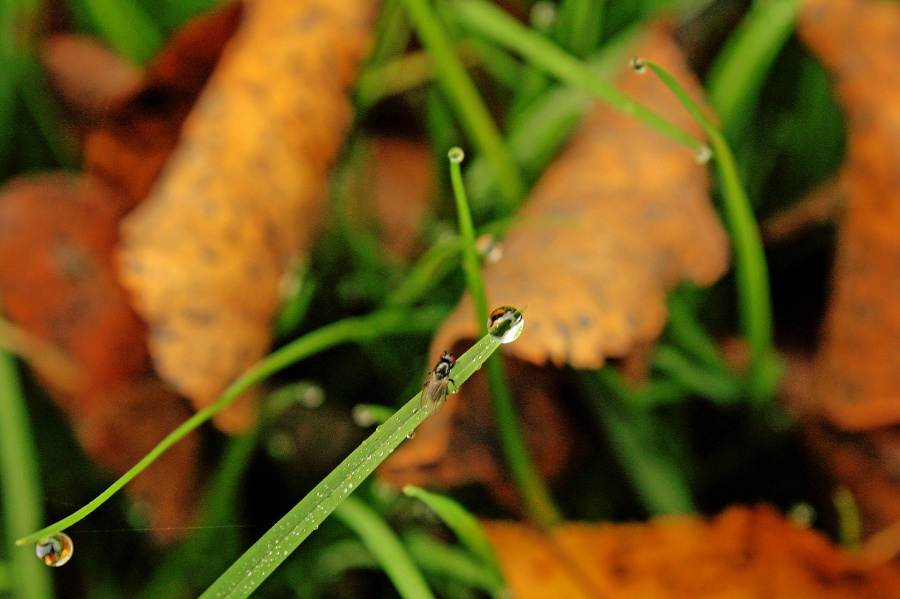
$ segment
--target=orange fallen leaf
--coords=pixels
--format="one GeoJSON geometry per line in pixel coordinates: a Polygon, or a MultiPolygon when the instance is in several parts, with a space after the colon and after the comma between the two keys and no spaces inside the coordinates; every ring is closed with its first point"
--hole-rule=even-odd
{"type": "MultiPolygon", "coordinates": [[[[150,326],[150,348],[158,372],[200,408],[212,402],[232,380],[263,356],[269,346],[271,321],[278,303],[278,282],[292,254],[308,249],[321,208],[321,192],[350,120],[350,106],[345,94],[367,45],[373,3],[364,1],[337,3],[320,0],[260,0],[252,4],[186,122],[178,146],[149,197],[122,225],[121,279],[134,296],[136,308],[150,326]]],[[[219,415],[218,425],[231,431],[248,427],[255,411],[251,401],[238,402],[219,415]]]]}
{"type": "MultiPolygon", "coordinates": [[[[553,165],[546,171],[505,238],[503,259],[484,268],[483,275],[490,305],[529,306],[527,317],[528,342],[509,344],[509,352],[536,364],[550,363],[588,369],[601,367],[606,357],[624,357],[637,345],[657,338],[666,322],[666,291],[685,279],[709,286],[725,272],[728,262],[728,240],[710,202],[706,167],[697,163],[691,151],[642,123],[607,106],[598,106],[553,165]]],[[[628,70],[620,78],[621,89],[698,137],[700,129],[659,79],[628,70]]],[[[659,27],[649,30],[637,53],[663,65],[696,97],[701,96],[698,85],[668,33],[659,27]]],[[[449,318],[436,337],[436,347],[450,346],[457,338],[477,336],[471,304],[465,300],[449,318]]]]}
{"type": "Polygon", "coordinates": [[[821,399],[832,422],[848,430],[856,431],[900,423],[900,277],[900,237],[896,234],[900,227],[900,143],[896,124],[900,118],[900,74],[895,61],[900,52],[900,4],[857,0],[815,0],[806,4],[797,27],[803,41],[818,55],[835,76],[840,100],[847,116],[847,156],[842,171],[842,183],[847,195],[846,211],[840,223],[832,296],[825,322],[813,394],[821,399]]]}
{"type": "Polygon", "coordinates": [[[894,565],[869,566],[830,545],[819,533],[790,524],[768,507],[747,508],[734,506],[709,521],[698,517],[661,517],[644,524],[604,525],[571,523],[560,526],[547,534],[514,522],[482,522],[499,558],[506,581],[516,599],[595,599],[599,597],[620,599],[777,598],[895,598],[900,588],[900,570],[894,565]]]}
{"type": "MultiPolygon", "coordinates": [[[[157,379],[147,376],[152,369],[146,345],[146,327],[129,305],[127,295],[116,280],[113,258],[122,201],[100,181],[92,176],[49,175],[12,181],[0,194],[0,292],[5,312],[19,326],[62,351],[78,366],[85,383],[74,390],[46,379],[55,400],[71,420],[78,439],[96,461],[113,474],[122,474],[190,414],[185,402],[157,379]]],[[[153,507],[149,518],[159,541],[171,540],[189,523],[198,488],[199,438],[195,433],[183,441],[176,452],[167,452],[154,467],[136,478],[127,488],[132,497],[144,498],[153,507]]]]}
{"type": "MultiPolygon", "coordinates": [[[[175,34],[160,54],[154,60],[144,78],[132,90],[124,90],[122,96],[106,99],[102,108],[106,116],[100,124],[88,134],[85,143],[85,170],[97,175],[118,191],[126,202],[124,208],[130,209],[143,200],[158,177],[178,140],[181,127],[217,62],[222,49],[236,28],[242,13],[241,3],[229,3],[217,10],[190,20],[175,34]]],[[[99,86],[92,81],[91,88],[99,86]]]]}
{"type": "MultiPolygon", "coordinates": [[[[417,429],[415,437],[401,445],[377,470],[380,477],[398,487],[409,484],[434,488],[449,488],[475,482],[484,483],[500,503],[510,509],[521,512],[521,502],[515,487],[506,474],[497,436],[494,416],[483,376],[475,375],[466,382],[464,398],[456,399],[462,392],[451,395],[447,402],[455,402],[453,409],[445,407],[441,412],[426,419],[417,429]]],[[[507,375],[528,446],[543,477],[555,480],[563,472],[571,457],[576,437],[574,424],[554,404],[554,399],[566,392],[558,373],[541,369],[521,360],[511,359],[506,361],[507,375]]],[[[459,354],[464,347],[452,348],[459,354]]]]}
{"type": "MultiPolygon", "coordinates": [[[[608,356],[621,357],[645,347],[660,334],[666,319],[666,291],[685,278],[708,285],[724,273],[728,260],[728,240],[710,204],[706,168],[697,163],[691,151],[630,117],[599,105],[540,181],[506,237],[501,260],[484,266],[483,275],[490,305],[528,306],[524,333],[517,342],[504,346],[504,352],[537,366],[549,362],[581,368],[598,368],[608,356]]],[[[383,466],[382,476],[403,484],[447,486],[476,481],[487,483],[498,496],[510,496],[490,419],[489,401],[477,374],[459,392],[450,397],[443,412],[430,417],[412,441],[399,448],[383,466]]],[[[564,464],[552,464],[552,460],[564,460],[572,451],[571,429],[550,398],[562,396],[551,370],[518,368],[508,376],[515,389],[526,431],[532,436],[532,454],[546,474],[558,473],[564,464]],[[527,374],[527,385],[516,380],[527,374]]],[[[655,78],[628,71],[621,79],[623,90],[694,133],[696,126],[665,86],[655,78]]],[[[670,36],[661,27],[650,30],[637,53],[663,64],[697,97],[699,89],[670,36]]],[[[478,335],[469,298],[465,298],[437,333],[431,353],[436,356],[445,348],[460,348],[478,335]]]]}

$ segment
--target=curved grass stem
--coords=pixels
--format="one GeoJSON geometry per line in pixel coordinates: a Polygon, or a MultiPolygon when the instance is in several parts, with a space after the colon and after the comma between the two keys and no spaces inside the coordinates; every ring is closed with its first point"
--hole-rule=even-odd
{"type": "MultiPolygon", "coordinates": [[[[498,432],[504,456],[511,475],[522,495],[526,509],[535,522],[547,529],[563,521],[559,511],[554,504],[545,483],[540,477],[528,453],[499,356],[495,356],[487,361],[486,371],[489,389],[498,426],[498,432]]],[[[451,180],[458,212],[460,230],[463,241],[463,266],[469,292],[472,299],[480,330],[487,332],[488,305],[481,274],[475,240],[475,234],[461,173],[462,150],[453,147],[449,152],[451,180]]]]}
{"type": "Polygon", "coordinates": [[[749,393],[757,400],[769,399],[774,391],[778,377],[778,368],[775,353],[768,271],[761,238],[752,208],[742,185],[734,158],[723,135],[675,79],[659,65],[651,61],[636,58],[635,66],[648,66],[671,90],[706,132],[721,182],[723,202],[723,214],[734,244],[735,262],[741,325],[750,349],[749,393]]]}
{"type": "Polygon", "coordinates": [[[421,309],[416,311],[396,310],[378,312],[362,317],[344,319],[316,330],[277,350],[253,366],[230,385],[216,401],[195,414],[170,433],[140,461],[93,500],[69,516],[38,531],[17,540],[17,545],[35,542],[74,525],[95,510],[154,461],[165,451],[229,405],[246,390],[278,371],[300,360],[339,344],[348,342],[369,340],[388,334],[431,331],[445,315],[442,309],[421,309]]]}
{"type": "Polygon", "coordinates": [[[433,60],[442,89],[458,113],[461,122],[497,175],[501,200],[508,212],[512,212],[525,194],[525,185],[520,172],[499,131],[475,86],[455,52],[447,35],[430,5],[424,0],[401,0],[420,39],[433,60]]]}

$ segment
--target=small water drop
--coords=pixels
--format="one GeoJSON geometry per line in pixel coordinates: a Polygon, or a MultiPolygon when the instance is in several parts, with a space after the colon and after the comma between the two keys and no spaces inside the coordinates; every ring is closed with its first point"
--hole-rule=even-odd
{"type": "Polygon", "coordinates": [[[549,32],[556,22],[557,16],[557,8],[555,4],[547,0],[540,0],[532,6],[530,13],[530,21],[534,28],[544,33],[549,32]]]}
{"type": "Polygon", "coordinates": [[[452,147],[448,152],[448,158],[450,162],[458,164],[462,162],[465,156],[464,152],[461,148],[457,147],[452,147]]]}
{"type": "Polygon", "coordinates": [[[707,144],[703,144],[695,149],[695,160],[700,164],[704,164],[708,163],[712,156],[712,150],[707,144]]]}
{"type": "Polygon", "coordinates": [[[36,555],[40,559],[47,565],[53,567],[59,567],[67,563],[72,557],[74,550],[74,545],[72,539],[66,534],[61,531],[52,535],[44,542],[38,541],[36,544],[36,555]]]}
{"type": "Polygon", "coordinates": [[[508,343],[517,339],[521,333],[524,327],[524,319],[521,312],[517,312],[515,308],[506,306],[495,309],[490,315],[487,324],[490,333],[495,339],[501,343],[508,343]]]}
{"type": "Polygon", "coordinates": [[[418,414],[419,410],[419,408],[413,408],[412,413],[413,415],[418,414]]]}
{"type": "Polygon", "coordinates": [[[630,60],[629,65],[631,69],[638,73],[644,73],[647,68],[646,62],[641,57],[635,57],[630,60]]]}
{"type": "Polygon", "coordinates": [[[492,235],[488,234],[483,234],[476,239],[476,248],[486,264],[495,264],[502,258],[503,252],[503,244],[492,235]]]}
{"type": "Polygon", "coordinates": [[[406,439],[412,439],[415,435],[415,431],[411,431],[406,435],[406,439]]]}

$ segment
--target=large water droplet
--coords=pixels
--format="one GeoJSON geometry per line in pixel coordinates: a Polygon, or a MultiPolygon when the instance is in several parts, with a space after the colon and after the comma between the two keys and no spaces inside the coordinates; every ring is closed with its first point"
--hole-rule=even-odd
{"type": "Polygon", "coordinates": [[[703,144],[695,149],[695,160],[700,164],[704,164],[708,163],[712,156],[712,150],[707,144],[703,144]]]}
{"type": "Polygon", "coordinates": [[[644,73],[647,68],[646,62],[642,58],[638,57],[634,57],[629,61],[629,65],[635,72],[640,73],[644,73]]]}
{"type": "Polygon", "coordinates": [[[489,316],[487,324],[490,333],[495,339],[501,343],[508,343],[516,340],[521,333],[524,327],[524,319],[521,313],[514,308],[506,306],[495,309],[489,316]]]}
{"type": "Polygon", "coordinates": [[[452,147],[448,152],[448,159],[453,163],[459,164],[463,161],[465,156],[464,152],[461,148],[457,147],[452,147]]]}
{"type": "Polygon", "coordinates": [[[406,439],[412,439],[415,435],[415,431],[411,431],[406,435],[406,439]]]}
{"type": "Polygon", "coordinates": [[[40,559],[47,565],[53,567],[60,567],[70,560],[74,551],[74,545],[72,539],[66,534],[61,531],[50,536],[45,542],[38,541],[36,545],[36,555],[40,559]]]}

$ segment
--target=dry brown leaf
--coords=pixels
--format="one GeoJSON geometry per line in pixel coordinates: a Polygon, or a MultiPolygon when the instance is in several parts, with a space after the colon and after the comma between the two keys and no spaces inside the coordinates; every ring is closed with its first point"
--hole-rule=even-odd
{"type": "MultiPolygon", "coordinates": [[[[607,357],[625,357],[635,345],[655,339],[666,323],[666,291],[684,279],[708,286],[724,273],[728,262],[728,239],[710,203],[706,167],[697,163],[691,151],[642,123],[607,106],[598,106],[564,151],[542,177],[505,239],[503,259],[484,268],[486,290],[491,305],[529,306],[527,316],[527,339],[509,346],[510,353],[539,365],[548,362],[580,368],[599,368],[607,357]]],[[[628,71],[618,80],[622,90],[699,137],[699,128],[659,78],[628,71]]],[[[670,36],[661,28],[651,29],[636,54],[663,64],[696,98],[702,94],[670,36]]],[[[457,338],[477,336],[470,302],[465,301],[450,317],[437,335],[435,348],[449,347],[457,338]]]]}
{"type": "Polygon", "coordinates": [[[848,205],[840,226],[832,296],[824,327],[814,390],[834,423],[848,430],[862,430],[900,422],[900,292],[900,180],[900,129],[900,74],[896,59],[900,52],[900,3],[848,0],[815,0],[806,4],[797,28],[804,42],[822,59],[835,76],[840,99],[847,117],[847,155],[842,174],[848,205]]]}
{"type": "Polygon", "coordinates": [[[497,554],[508,583],[516,599],[594,599],[759,598],[896,598],[900,592],[900,571],[894,564],[871,567],[831,546],[819,533],[790,524],[771,509],[734,507],[709,521],[696,517],[661,517],[645,524],[608,525],[566,524],[547,535],[520,524],[505,522],[483,522],[497,554]]]}
{"type": "Polygon", "coordinates": [[[142,75],[139,69],[93,38],[83,35],[66,33],[53,35],[43,42],[41,49],[41,59],[56,92],[82,117],[92,121],[98,120],[108,111],[110,102],[131,92],[138,86],[142,75]]]}
{"type": "MultiPolygon", "coordinates": [[[[454,403],[453,408],[445,407],[441,412],[426,419],[417,429],[415,437],[401,445],[378,469],[379,476],[398,487],[407,484],[437,488],[449,488],[477,481],[485,484],[499,502],[510,509],[521,512],[521,502],[515,487],[506,474],[497,436],[493,412],[483,376],[475,374],[466,382],[464,398],[457,399],[462,393],[453,394],[447,401],[454,403]]],[[[528,446],[543,477],[553,479],[560,475],[571,457],[575,427],[553,403],[564,391],[558,374],[515,359],[505,361],[507,375],[528,446]]]]}
{"type": "Polygon", "coordinates": [[[372,138],[374,161],[371,185],[375,211],[382,229],[382,237],[389,252],[398,259],[411,257],[420,239],[422,220],[430,198],[436,187],[436,176],[432,152],[427,144],[398,137],[381,136],[372,138]]]}
{"type": "MultiPolygon", "coordinates": [[[[121,272],[124,283],[134,295],[136,308],[150,325],[150,347],[158,372],[199,407],[209,405],[234,378],[263,356],[269,345],[270,323],[278,302],[278,281],[291,255],[308,247],[320,209],[320,195],[351,115],[345,94],[368,42],[372,3],[364,0],[336,3],[319,0],[258,0],[247,6],[244,22],[227,46],[208,84],[185,123],[179,144],[152,193],[122,226],[121,272]]],[[[219,425],[232,431],[248,427],[255,408],[245,401],[220,414],[219,425]]]]}
{"type": "MultiPolygon", "coordinates": [[[[140,84],[120,97],[110,99],[101,107],[107,116],[87,137],[85,143],[85,170],[96,174],[122,194],[126,208],[130,209],[143,200],[158,177],[177,142],[182,125],[214,67],[225,44],[236,28],[242,12],[240,3],[230,3],[217,10],[188,21],[172,38],[154,62],[140,84]]],[[[92,79],[90,87],[97,87],[92,79]]]]}
{"type": "MultiPolygon", "coordinates": [[[[99,464],[117,476],[124,473],[190,414],[185,401],[148,374],[153,370],[145,343],[146,329],[116,279],[113,258],[122,201],[98,179],[88,176],[47,175],[13,181],[0,194],[0,291],[5,312],[24,329],[63,351],[78,365],[86,383],[75,391],[47,382],[55,400],[71,420],[79,441],[99,464]]],[[[126,487],[131,496],[145,499],[151,506],[150,520],[160,541],[172,540],[189,523],[198,488],[199,438],[195,433],[181,442],[177,450],[169,452],[126,487]]]]}
{"type": "MultiPolygon", "coordinates": [[[[598,107],[539,183],[504,241],[503,259],[484,268],[483,275],[491,305],[529,306],[523,336],[503,349],[517,358],[540,365],[549,361],[581,368],[598,368],[607,356],[622,356],[643,347],[660,333],[666,319],[666,291],[684,278],[709,285],[725,271],[728,259],[727,239],[708,200],[709,191],[706,171],[686,148],[630,117],[606,107],[598,107]]],[[[444,487],[476,481],[487,483],[494,494],[515,506],[512,490],[504,474],[487,395],[478,373],[457,393],[449,397],[445,410],[427,420],[412,441],[403,445],[385,463],[380,474],[392,482],[444,487]]],[[[545,476],[557,475],[573,450],[572,427],[550,398],[562,395],[552,370],[516,368],[508,377],[514,389],[533,455],[545,476]]],[[[690,131],[698,130],[680,104],[657,78],[629,72],[620,81],[624,90],[690,131]]],[[[664,65],[697,96],[699,91],[670,36],[660,28],[651,30],[637,53],[664,65]]],[[[432,346],[432,356],[449,347],[459,352],[478,332],[467,297],[441,327],[432,346]]]]}

